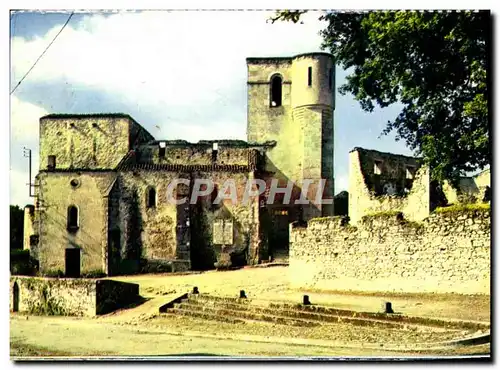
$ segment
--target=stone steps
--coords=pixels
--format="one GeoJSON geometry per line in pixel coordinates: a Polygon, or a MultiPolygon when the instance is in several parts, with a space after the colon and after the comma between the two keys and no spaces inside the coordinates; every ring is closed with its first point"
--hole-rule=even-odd
{"type": "Polygon", "coordinates": [[[403,324],[371,319],[359,319],[355,318],[296,311],[290,310],[280,310],[257,306],[253,307],[249,306],[225,304],[218,306],[211,306],[203,305],[198,302],[187,301],[173,305],[176,309],[181,310],[204,312],[208,312],[214,315],[219,315],[243,318],[247,320],[262,321],[295,325],[300,325],[302,323],[306,326],[315,326],[323,324],[330,324],[347,323],[360,326],[368,326],[388,328],[399,328],[418,327],[414,325],[403,324]],[[291,319],[294,323],[288,323],[291,319]]]}
{"type": "Polygon", "coordinates": [[[212,320],[231,322],[256,321],[287,325],[311,327],[321,325],[349,324],[357,326],[365,326],[385,328],[394,328],[404,330],[410,329],[417,330],[425,327],[434,331],[467,330],[478,330],[490,329],[487,325],[479,323],[463,322],[454,322],[422,317],[412,317],[396,314],[391,314],[368,312],[362,312],[321,306],[267,302],[242,298],[213,296],[205,294],[188,294],[174,303],[166,312],[212,320]]]}
{"type": "Polygon", "coordinates": [[[199,305],[193,305],[185,304],[181,307],[177,307],[184,304],[175,304],[177,305],[173,308],[166,311],[170,313],[180,314],[184,316],[189,316],[226,322],[234,322],[234,323],[250,321],[255,322],[265,322],[290,326],[311,327],[322,325],[320,322],[297,318],[293,318],[277,315],[259,314],[258,312],[248,311],[234,311],[226,309],[206,307],[199,305]]]}
{"type": "MultiPolygon", "coordinates": [[[[272,321],[267,318],[268,316],[286,319],[293,319],[304,320],[308,322],[308,326],[313,326],[311,323],[335,325],[333,324],[346,323],[358,326],[365,326],[385,328],[410,329],[410,328],[417,329],[422,327],[422,324],[416,323],[399,322],[377,318],[371,318],[353,317],[352,311],[347,315],[338,315],[313,312],[297,309],[281,309],[252,305],[226,303],[209,305],[193,300],[187,300],[175,305],[176,308],[197,311],[210,312],[216,315],[230,315],[234,317],[241,317],[258,321],[272,321]]],[[[434,331],[448,331],[453,329],[435,326],[434,331]]]]}

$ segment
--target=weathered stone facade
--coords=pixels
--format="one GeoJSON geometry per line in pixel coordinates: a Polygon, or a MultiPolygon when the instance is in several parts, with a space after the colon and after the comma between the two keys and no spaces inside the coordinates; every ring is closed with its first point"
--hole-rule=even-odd
{"type": "MultiPolygon", "coordinates": [[[[217,206],[213,206],[209,195],[194,204],[177,205],[167,201],[168,186],[176,179],[186,179],[190,185],[174,187],[175,196],[190,196],[197,180],[206,179],[216,183],[215,195],[226,180],[233,180],[239,200],[250,179],[263,179],[268,188],[277,180],[283,188],[288,180],[328,180],[324,196],[333,199],[333,148],[334,66],[331,54],[313,53],[287,58],[248,58],[248,142],[237,140],[208,140],[192,143],[182,140],[157,140],[127,114],[91,114],[85,115],[51,114],[40,119],[40,166],[36,181],[35,209],[25,210],[25,247],[39,262],[40,273],[48,275],[96,275],[212,268],[232,264],[257,263],[281,252],[288,253],[288,224],[299,219],[332,214],[333,206],[317,204],[306,206],[293,204],[301,192],[300,185],[295,185],[290,207],[279,200],[272,205],[265,205],[269,191],[259,197],[254,196],[245,204],[224,200],[217,206]]],[[[315,204],[316,188],[316,182],[309,189],[308,198],[315,204]]]]}
{"type": "Polygon", "coordinates": [[[450,210],[434,213],[420,223],[405,221],[400,213],[385,213],[375,216],[364,216],[357,227],[349,225],[346,218],[336,217],[311,220],[308,225],[291,225],[290,274],[291,284],[295,287],[314,289],[391,292],[432,292],[473,294],[477,293],[490,294],[490,235],[491,225],[489,209],[454,211],[450,210]]]}
{"type": "Polygon", "coordinates": [[[10,278],[10,311],[49,315],[80,316],[93,316],[107,313],[124,306],[139,301],[139,288],[137,284],[121,282],[110,280],[47,278],[16,276],[10,278]]]}
{"type": "Polygon", "coordinates": [[[431,213],[431,189],[430,172],[428,167],[420,166],[416,158],[359,148],[355,148],[349,154],[349,216],[351,224],[355,225],[367,214],[386,211],[398,211],[403,212],[405,218],[414,221],[421,221],[431,213]]]}

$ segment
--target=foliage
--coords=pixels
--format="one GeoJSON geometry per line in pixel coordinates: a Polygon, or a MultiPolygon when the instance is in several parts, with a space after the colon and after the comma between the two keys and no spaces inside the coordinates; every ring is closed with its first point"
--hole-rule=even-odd
{"type": "Polygon", "coordinates": [[[478,203],[474,204],[458,204],[447,207],[436,207],[435,212],[439,214],[448,213],[474,213],[478,211],[481,212],[486,212],[484,211],[490,212],[491,208],[489,203],[478,203]]]}
{"type": "Polygon", "coordinates": [[[23,238],[24,216],[24,211],[18,206],[14,205],[10,205],[10,249],[23,249],[23,238]]]}
{"type": "MultiPolygon", "coordinates": [[[[395,131],[397,140],[402,140],[431,166],[433,179],[438,180],[448,179],[453,183],[457,182],[460,175],[483,168],[491,162],[492,150],[488,120],[488,102],[487,72],[489,68],[488,54],[490,45],[491,19],[489,11],[439,12],[390,11],[360,12],[325,12],[318,19],[328,22],[326,28],[320,32],[323,39],[322,47],[331,51],[338,65],[351,72],[339,90],[341,94],[352,93],[365,111],[372,112],[376,105],[382,108],[398,103],[403,107],[398,116],[387,124],[383,134],[395,131]]],[[[278,11],[272,21],[280,20],[298,22],[305,11],[278,11]]]]}
{"type": "Polygon", "coordinates": [[[364,220],[371,218],[389,218],[396,217],[401,214],[403,214],[399,211],[395,210],[390,210],[388,211],[383,211],[370,213],[364,216],[363,217],[364,220]]]}

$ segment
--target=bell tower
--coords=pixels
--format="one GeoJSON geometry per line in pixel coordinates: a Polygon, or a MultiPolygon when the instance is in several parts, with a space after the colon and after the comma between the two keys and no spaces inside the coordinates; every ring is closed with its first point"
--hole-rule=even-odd
{"type": "MultiPolygon", "coordinates": [[[[247,139],[251,142],[262,142],[274,139],[278,144],[267,152],[266,169],[276,178],[283,181],[292,180],[300,187],[306,179],[312,181],[308,193],[308,199],[314,204],[302,207],[302,214],[305,220],[315,217],[333,215],[333,204],[316,204],[315,199],[317,187],[322,179],[326,181],[322,198],[334,198],[334,132],[333,113],[335,106],[335,67],[332,55],[327,53],[308,53],[289,57],[247,58],[248,80],[248,114],[247,139]]],[[[291,207],[295,207],[292,202],[291,207]]]]}

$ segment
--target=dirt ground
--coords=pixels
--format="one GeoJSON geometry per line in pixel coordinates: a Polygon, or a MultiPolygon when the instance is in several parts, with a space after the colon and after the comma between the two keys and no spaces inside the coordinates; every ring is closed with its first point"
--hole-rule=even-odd
{"type": "MultiPolygon", "coordinates": [[[[181,293],[190,292],[195,285],[201,292],[216,295],[237,297],[240,290],[244,289],[249,299],[271,302],[301,302],[304,291],[291,290],[288,285],[287,267],[271,267],[267,268],[248,268],[231,271],[183,275],[142,275],[118,277],[112,279],[139,283],[141,295],[148,299],[145,303],[137,307],[94,318],[28,316],[21,314],[11,314],[11,356],[75,356],[79,357],[98,356],[203,356],[274,357],[387,356],[394,357],[432,355],[436,356],[470,354],[489,354],[489,345],[470,347],[443,347],[436,341],[452,339],[448,333],[430,335],[424,332],[396,332],[389,329],[360,328],[349,325],[336,325],[334,332],[326,327],[315,329],[264,323],[233,324],[169,315],[158,315],[158,307],[181,293]]],[[[489,296],[437,295],[366,294],[338,292],[307,292],[313,303],[361,311],[379,312],[383,301],[391,300],[395,311],[409,315],[489,322],[490,312],[489,296]]]]}
{"type": "Polygon", "coordinates": [[[290,289],[289,284],[288,267],[284,266],[263,268],[247,268],[229,271],[210,271],[198,274],[180,275],[141,275],[116,277],[112,279],[140,284],[140,294],[145,297],[155,297],[175,293],[182,293],[191,291],[194,286],[198,287],[200,292],[216,295],[237,297],[240,290],[245,290],[247,297],[251,299],[278,302],[290,302],[301,303],[304,294],[308,294],[313,304],[323,305],[360,311],[379,312],[383,301],[391,301],[394,311],[409,315],[490,322],[490,297],[485,295],[424,294],[359,293],[334,291],[326,292],[319,292],[290,289]]]}

